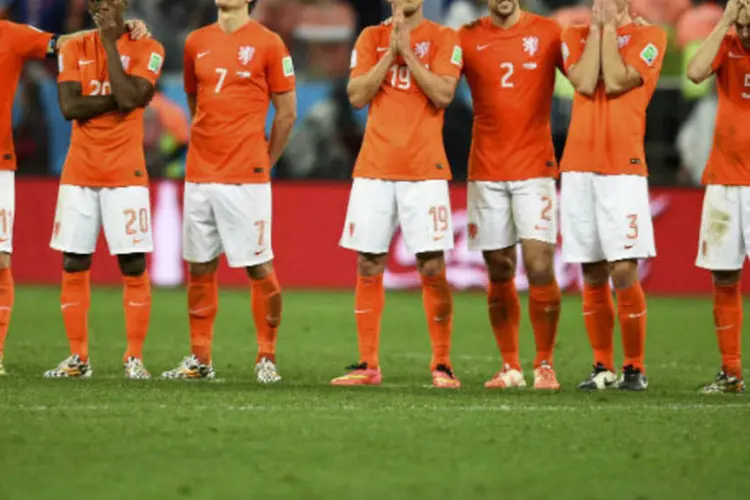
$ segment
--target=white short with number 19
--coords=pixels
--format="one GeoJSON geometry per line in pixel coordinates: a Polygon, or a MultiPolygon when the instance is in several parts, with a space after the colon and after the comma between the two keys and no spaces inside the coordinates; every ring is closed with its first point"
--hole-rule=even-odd
{"type": "Polygon", "coordinates": [[[271,229],[272,199],[270,183],[246,184],[191,183],[185,184],[183,234],[183,256],[186,261],[192,263],[209,263],[224,253],[230,267],[236,268],[256,266],[271,261],[273,257],[271,242],[271,229]]]}
{"type": "Polygon", "coordinates": [[[355,178],[351,190],[345,225],[340,242],[342,247],[364,253],[380,254],[388,252],[395,231],[400,225],[407,250],[413,254],[453,249],[454,239],[448,183],[443,180],[409,181],[392,181],[375,179],[355,178]]]}
{"type": "Polygon", "coordinates": [[[94,253],[100,231],[103,227],[110,254],[115,255],[153,252],[153,247],[149,189],[141,186],[106,188],[86,187],[70,185],[60,185],[52,238],[50,247],[61,252],[86,255],[94,253]]]}
{"type": "Polygon", "coordinates": [[[14,172],[9,170],[7,171],[0,171],[0,252],[5,253],[12,253],[12,238],[15,207],[15,195],[14,172]]]}
{"type": "Polygon", "coordinates": [[[632,175],[602,175],[590,172],[564,172],[562,176],[561,197],[561,224],[563,261],[570,263],[593,263],[603,261],[615,262],[622,260],[651,258],[656,255],[647,177],[632,175]]]}

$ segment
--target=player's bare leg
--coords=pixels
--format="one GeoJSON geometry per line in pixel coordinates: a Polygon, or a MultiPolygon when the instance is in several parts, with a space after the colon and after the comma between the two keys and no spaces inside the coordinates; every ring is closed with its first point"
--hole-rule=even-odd
{"type": "Polygon", "coordinates": [[[583,287],[583,314],[585,326],[594,355],[594,367],[589,377],[579,384],[578,388],[585,390],[599,390],[612,387],[616,381],[616,375],[614,370],[613,343],[615,313],[610,284],[609,264],[605,261],[582,264],[584,282],[583,287]]]}
{"type": "Polygon", "coordinates": [[[218,309],[218,283],[217,278],[218,258],[211,261],[203,263],[189,263],[188,294],[188,305],[191,346],[191,354],[183,359],[177,367],[162,374],[162,378],[177,379],[195,379],[204,378],[211,379],[216,376],[212,365],[211,351],[213,336],[213,328],[218,309]]]}
{"type": "Polygon", "coordinates": [[[145,368],[143,362],[143,345],[149,329],[152,297],[150,280],[147,271],[147,263],[145,254],[141,253],[118,255],[118,264],[123,277],[124,288],[123,303],[125,314],[127,346],[127,350],[124,356],[125,376],[131,379],[150,379],[150,374],[145,368]]]}
{"type": "Polygon", "coordinates": [[[255,370],[257,380],[261,383],[274,383],[280,381],[281,377],[278,373],[276,365],[276,344],[278,329],[281,321],[282,309],[282,300],[281,289],[274,269],[273,262],[270,261],[259,265],[247,267],[246,272],[252,283],[251,305],[256,331],[258,347],[255,370]]]}
{"type": "Polygon", "coordinates": [[[63,258],[63,273],[61,297],[61,307],[64,324],[70,347],[70,356],[61,362],[55,369],[49,370],[43,375],[47,378],[87,378],[93,374],[88,357],[88,312],[90,304],[90,271],[92,259],[91,255],[64,253],[63,258]]]}
{"type": "Polygon", "coordinates": [[[703,393],[738,393],[743,392],[745,387],[744,383],[741,360],[741,343],[743,314],[742,297],[740,288],[741,270],[730,270],[726,271],[712,271],[714,290],[714,313],[715,329],[722,360],[722,368],[714,381],[703,388],[703,393]]]}
{"type": "Polygon", "coordinates": [[[333,380],[332,385],[350,386],[359,385],[380,385],[382,378],[379,363],[379,340],[382,316],[385,300],[385,294],[383,284],[383,275],[387,260],[387,254],[377,254],[359,253],[358,258],[358,271],[357,284],[355,292],[355,317],[357,328],[359,356],[359,362],[347,368],[348,372],[344,375],[333,380]]]}
{"type": "Polygon", "coordinates": [[[0,376],[6,375],[3,361],[4,357],[4,347],[8,332],[14,300],[14,284],[11,271],[11,254],[0,251],[0,376]]]}
{"type": "Polygon", "coordinates": [[[644,362],[646,330],[647,308],[645,295],[639,281],[638,270],[638,262],[634,260],[624,260],[611,263],[611,275],[616,291],[619,321],[621,331],[624,357],[622,377],[617,384],[617,389],[641,391],[647,388],[648,382],[645,376],[645,367],[644,362]]]}
{"type": "Polygon", "coordinates": [[[460,382],[454,375],[450,358],[451,342],[453,323],[453,302],[451,289],[446,277],[446,269],[444,253],[440,251],[417,254],[417,266],[422,280],[423,296],[423,304],[426,314],[432,347],[431,369],[434,386],[440,388],[460,388],[460,382]]]}
{"type": "Polygon", "coordinates": [[[504,249],[485,251],[483,255],[488,273],[489,281],[487,301],[490,321],[497,344],[500,351],[503,365],[502,369],[490,380],[485,383],[485,387],[502,389],[526,386],[520,364],[518,348],[518,332],[520,320],[520,302],[515,285],[514,279],[517,262],[517,254],[515,245],[504,249]]]}
{"type": "Polygon", "coordinates": [[[526,239],[521,241],[524,265],[529,283],[529,314],[535,338],[536,348],[536,355],[534,363],[534,389],[549,390],[558,390],[560,386],[553,368],[553,357],[559,322],[561,302],[561,293],[554,274],[554,263],[555,245],[533,239],[526,239]]]}

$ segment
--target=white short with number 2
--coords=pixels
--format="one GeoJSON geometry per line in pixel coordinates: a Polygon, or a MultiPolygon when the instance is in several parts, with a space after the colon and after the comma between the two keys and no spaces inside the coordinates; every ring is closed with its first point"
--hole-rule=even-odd
{"type": "Polygon", "coordinates": [[[561,225],[563,260],[569,263],[591,263],[603,261],[613,262],[621,260],[652,258],[656,255],[647,177],[632,175],[604,175],[588,172],[564,172],[562,176],[561,197],[561,225]]]}
{"type": "Polygon", "coordinates": [[[15,205],[15,196],[14,171],[0,171],[0,252],[7,253],[12,253],[13,228],[15,205]]]}
{"type": "Polygon", "coordinates": [[[382,254],[388,252],[395,231],[400,225],[407,250],[414,254],[428,252],[450,250],[454,245],[454,237],[448,183],[443,180],[409,181],[392,181],[375,179],[355,178],[352,186],[343,234],[340,243],[342,247],[364,253],[382,254]]]}
{"type": "Polygon", "coordinates": [[[68,185],[60,185],[53,231],[50,247],[62,252],[86,255],[94,253],[100,231],[103,227],[110,254],[115,255],[153,252],[153,246],[149,189],[141,186],[106,188],[97,188],[68,185]]]}
{"type": "Polygon", "coordinates": [[[729,271],[742,269],[746,258],[750,257],[750,186],[736,186],[708,185],[705,192],[701,223],[699,248],[696,265],[701,268],[718,271],[729,271]]]}
{"type": "Polygon", "coordinates": [[[273,260],[271,237],[272,196],[270,183],[236,185],[211,183],[189,183],[185,185],[183,233],[183,257],[189,263],[209,263],[222,254],[226,255],[229,266],[235,268],[254,266],[273,260]]]}
{"type": "Polygon", "coordinates": [[[558,225],[557,198],[555,180],[551,178],[537,178],[522,181],[500,182],[475,181],[468,184],[468,196],[469,250],[497,250],[515,246],[520,239],[535,240],[553,244],[557,242],[558,225]]]}

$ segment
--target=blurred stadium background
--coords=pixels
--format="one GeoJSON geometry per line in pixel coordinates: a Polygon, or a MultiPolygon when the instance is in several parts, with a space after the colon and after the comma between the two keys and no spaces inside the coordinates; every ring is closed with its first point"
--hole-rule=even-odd
{"type": "MultiPolygon", "coordinates": [[[[360,30],[389,16],[386,0],[261,0],[253,16],[283,37],[294,55],[298,77],[299,119],[287,152],[274,170],[276,185],[274,234],[281,278],[288,286],[333,288],[351,285],[354,274],[353,256],[336,248],[344,215],[349,177],[362,140],[367,112],[352,110],[345,92],[351,48],[360,30]],[[296,263],[300,244],[334,273],[312,271],[309,265],[296,263]]],[[[712,81],[696,86],[685,78],[686,63],[722,14],[723,2],[680,0],[632,0],[634,12],[669,31],[669,47],[658,89],[649,108],[646,147],[651,175],[660,258],[651,263],[646,285],[653,293],[710,292],[708,276],[693,269],[702,193],[696,188],[711,146],[716,100],[712,81]]],[[[166,64],[158,95],[148,111],[145,146],[154,188],[156,247],[151,270],[156,283],[164,285],[180,284],[183,279],[179,245],[180,189],[189,124],[181,76],[184,40],[190,31],[215,20],[214,0],[130,0],[129,17],[144,19],[167,50],[166,64]]],[[[15,103],[13,117],[19,165],[15,268],[18,282],[57,283],[58,259],[46,248],[55,202],[55,183],[67,151],[70,127],[58,110],[54,62],[29,64],[15,103]],[[42,266],[34,255],[49,255],[42,266]]],[[[0,16],[55,32],[68,32],[93,27],[84,0],[0,0],[0,16]]],[[[471,135],[472,101],[463,82],[458,96],[446,113],[445,143],[456,181],[465,180],[471,135]]],[[[454,203],[458,248],[452,255],[451,280],[459,289],[484,285],[480,257],[467,252],[461,242],[465,201],[462,186],[456,183],[454,203]]],[[[456,28],[486,13],[486,0],[424,0],[427,17],[456,28]]],[[[521,0],[526,9],[558,19],[562,25],[585,22],[589,17],[588,0],[521,0]]],[[[573,92],[565,77],[559,74],[552,117],[554,141],[559,155],[565,143],[573,92]]],[[[400,249],[397,237],[388,278],[391,286],[409,286],[417,283],[410,258],[400,249]]],[[[101,283],[117,282],[117,272],[111,259],[99,259],[95,279],[101,283]]],[[[560,281],[572,288],[578,281],[577,270],[559,264],[560,281]]],[[[244,283],[244,276],[223,270],[223,281],[244,283]]]]}

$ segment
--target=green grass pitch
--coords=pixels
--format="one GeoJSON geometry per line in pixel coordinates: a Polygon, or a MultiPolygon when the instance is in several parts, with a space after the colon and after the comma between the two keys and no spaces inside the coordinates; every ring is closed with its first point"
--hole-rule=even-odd
{"type": "MultiPolygon", "coordinates": [[[[651,386],[647,394],[578,393],[573,388],[589,371],[591,361],[577,296],[565,298],[555,366],[565,389],[558,394],[540,394],[529,390],[505,393],[484,391],[482,384],[500,366],[482,294],[456,295],[454,366],[465,387],[455,393],[429,389],[429,340],[418,294],[389,293],[381,338],[384,386],[377,388],[332,388],[326,383],[357,357],[351,293],[285,293],[285,317],[279,339],[279,365],[285,381],[274,387],[259,387],[252,377],[255,348],[247,291],[223,291],[216,330],[214,358],[218,382],[124,381],[121,370],[124,330],[120,289],[95,289],[90,317],[92,380],[43,380],[40,375],[68,354],[56,289],[20,287],[6,354],[7,377],[0,381],[0,499],[138,499],[207,498],[376,499],[665,499],[746,498],[750,495],[749,444],[750,401],[744,396],[700,396],[696,388],[711,379],[719,365],[712,324],[712,307],[709,299],[650,299],[647,363],[651,386]]],[[[151,332],[146,344],[146,364],[155,376],[176,364],[189,350],[184,290],[164,290],[155,292],[151,332]]],[[[522,355],[527,365],[533,357],[533,338],[525,316],[521,334],[522,355]]]]}

